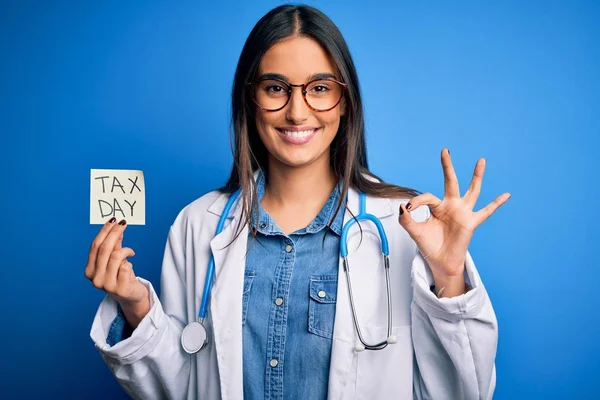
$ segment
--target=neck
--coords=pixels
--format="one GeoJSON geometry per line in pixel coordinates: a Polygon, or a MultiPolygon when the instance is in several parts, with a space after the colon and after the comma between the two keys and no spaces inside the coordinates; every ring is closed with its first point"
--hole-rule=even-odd
{"type": "Polygon", "coordinates": [[[298,168],[278,165],[272,169],[273,163],[270,164],[267,184],[263,201],[276,207],[293,208],[321,204],[321,206],[326,202],[335,186],[338,182],[332,169],[329,164],[329,160],[325,158],[324,162],[320,162],[298,168]]]}

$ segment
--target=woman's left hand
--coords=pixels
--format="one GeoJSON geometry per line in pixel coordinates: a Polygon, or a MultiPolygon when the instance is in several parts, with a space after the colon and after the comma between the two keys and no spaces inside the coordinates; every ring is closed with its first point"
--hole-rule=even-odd
{"type": "Polygon", "coordinates": [[[431,193],[425,193],[411,199],[406,205],[401,204],[399,221],[415,242],[428,263],[433,275],[437,293],[444,287],[441,297],[451,297],[465,293],[464,272],[467,249],[475,229],[488,218],[503,204],[512,196],[508,193],[501,194],[492,202],[477,212],[472,211],[479,196],[485,167],[485,159],[478,159],[471,183],[465,195],[461,198],[458,181],[447,149],[443,149],[441,155],[441,161],[444,173],[444,197],[442,201],[431,193]],[[429,206],[432,216],[426,221],[418,223],[413,220],[408,211],[413,210],[422,205],[429,206]]]}

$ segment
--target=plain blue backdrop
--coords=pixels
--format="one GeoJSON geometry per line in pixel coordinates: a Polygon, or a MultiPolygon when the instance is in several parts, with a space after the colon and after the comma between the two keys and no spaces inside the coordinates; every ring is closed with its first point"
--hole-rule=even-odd
{"type": "MultiPolygon", "coordinates": [[[[477,157],[488,159],[479,209],[507,190],[513,197],[476,231],[470,247],[500,321],[496,399],[596,399],[600,365],[598,312],[600,275],[597,251],[600,241],[597,225],[600,117],[600,5],[597,1],[541,1],[311,2],[329,15],[345,35],[358,68],[366,109],[368,152],[373,172],[392,182],[442,196],[443,182],[439,156],[442,147],[450,147],[463,192],[468,185],[477,157]]],[[[229,145],[229,97],[236,61],[249,31],[262,15],[281,2],[261,0],[245,4],[227,0],[215,2],[85,2],[73,1],[3,2],[0,11],[0,97],[2,241],[0,259],[2,341],[0,381],[1,398],[126,398],[88,338],[91,322],[103,295],[83,277],[89,244],[100,227],[89,225],[89,174],[91,168],[140,169],[145,172],[147,191],[147,225],[128,227],[125,244],[136,249],[135,270],[158,286],[163,250],[169,227],[182,206],[224,183],[232,163],[229,145]]]]}

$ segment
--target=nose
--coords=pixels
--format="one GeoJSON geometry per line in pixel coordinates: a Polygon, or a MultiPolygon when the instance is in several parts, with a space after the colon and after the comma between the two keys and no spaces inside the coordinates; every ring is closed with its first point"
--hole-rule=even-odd
{"type": "Polygon", "coordinates": [[[286,118],[295,124],[300,124],[308,119],[309,109],[307,105],[304,100],[301,87],[292,87],[292,89],[289,102],[286,108],[286,118]]]}

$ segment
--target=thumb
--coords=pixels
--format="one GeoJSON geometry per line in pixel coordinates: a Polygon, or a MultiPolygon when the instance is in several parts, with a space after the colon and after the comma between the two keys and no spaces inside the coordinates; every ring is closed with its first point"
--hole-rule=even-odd
{"type": "Polygon", "coordinates": [[[137,302],[142,300],[148,293],[146,286],[137,280],[133,270],[133,266],[129,261],[124,261],[119,268],[118,281],[118,285],[123,291],[121,295],[122,298],[129,301],[133,301],[137,302]]]}
{"type": "Polygon", "coordinates": [[[133,264],[125,259],[121,264],[118,271],[117,281],[118,285],[122,287],[126,284],[131,282],[131,281],[135,280],[135,275],[133,271],[133,264]]]}
{"type": "Polygon", "coordinates": [[[399,216],[398,220],[400,224],[407,232],[414,241],[417,241],[417,239],[421,234],[424,223],[415,222],[410,213],[406,208],[405,204],[403,202],[400,206],[399,216]]]}

